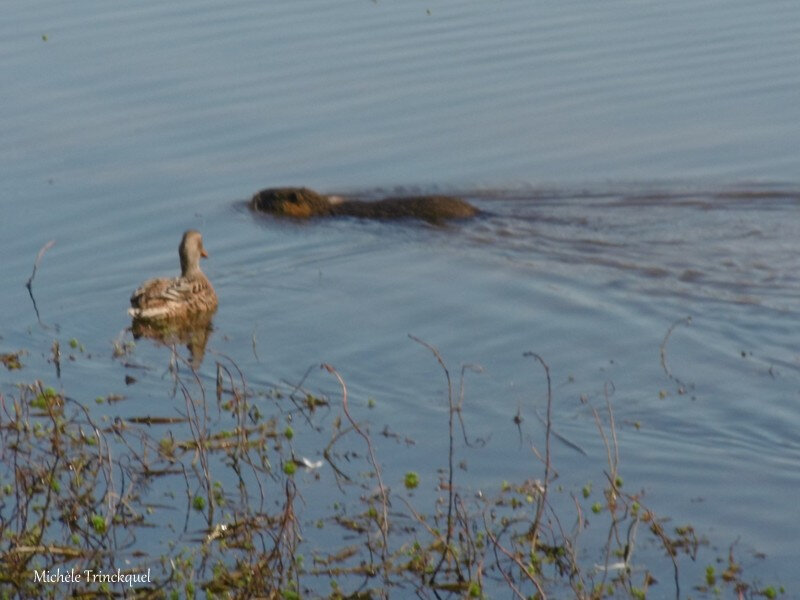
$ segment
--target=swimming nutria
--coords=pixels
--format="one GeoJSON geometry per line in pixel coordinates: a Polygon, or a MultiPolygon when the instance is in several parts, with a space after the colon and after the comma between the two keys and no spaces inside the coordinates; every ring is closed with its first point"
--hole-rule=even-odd
{"type": "Polygon", "coordinates": [[[475,217],[480,211],[460,198],[438,195],[410,197],[396,197],[373,201],[345,200],[338,197],[329,197],[306,188],[289,188],[267,188],[252,196],[250,204],[251,209],[279,216],[298,218],[306,218],[326,216],[351,216],[384,220],[393,219],[415,218],[434,224],[439,224],[447,220],[475,217]]]}

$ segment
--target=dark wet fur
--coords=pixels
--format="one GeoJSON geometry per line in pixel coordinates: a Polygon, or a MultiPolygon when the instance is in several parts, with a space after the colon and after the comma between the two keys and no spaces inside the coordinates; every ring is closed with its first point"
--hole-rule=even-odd
{"type": "Polygon", "coordinates": [[[250,205],[251,209],[279,216],[298,218],[305,218],[329,216],[349,216],[382,220],[417,219],[435,224],[439,224],[449,220],[473,218],[479,214],[479,210],[467,202],[457,197],[438,195],[427,195],[407,197],[394,197],[373,201],[347,200],[337,203],[331,202],[328,197],[306,188],[270,188],[256,193],[251,200],[250,205]]]}

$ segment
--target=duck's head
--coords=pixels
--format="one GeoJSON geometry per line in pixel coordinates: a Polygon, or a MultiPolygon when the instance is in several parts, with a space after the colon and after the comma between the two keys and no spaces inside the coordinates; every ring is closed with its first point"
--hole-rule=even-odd
{"type": "Polygon", "coordinates": [[[201,272],[199,264],[201,258],[207,258],[208,254],[203,245],[202,236],[197,230],[187,230],[184,234],[179,247],[179,253],[181,265],[181,272],[184,277],[192,275],[194,273],[201,272]]]}

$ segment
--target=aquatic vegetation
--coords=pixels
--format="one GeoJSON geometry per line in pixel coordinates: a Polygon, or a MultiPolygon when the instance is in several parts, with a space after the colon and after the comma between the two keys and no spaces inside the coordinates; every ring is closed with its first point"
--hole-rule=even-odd
{"type": "Polygon", "coordinates": [[[412,472],[407,472],[404,478],[404,484],[407,489],[413,489],[419,486],[419,476],[416,472],[410,471],[412,472]]]}
{"type": "MultiPolygon", "coordinates": [[[[530,477],[520,482],[504,478],[499,464],[495,486],[476,493],[458,481],[456,429],[464,403],[464,369],[457,389],[437,348],[415,338],[434,357],[445,377],[449,407],[448,451],[435,462],[445,466],[436,471],[426,462],[386,479],[403,482],[404,491],[394,492],[385,483],[380,454],[368,427],[350,408],[346,383],[333,366],[321,364],[322,374],[338,386],[338,392],[252,390],[235,364],[220,356],[212,392],[189,364],[175,358],[172,405],[183,403],[179,417],[151,415],[113,420],[97,419],[91,411],[106,408],[114,393],[100,394],[103,404],[82,403],[42,382],[16,386],[13,395],[0,397],[0,597],[25,598],[119,594],[115,582],[42,584],[34,575],[87,569],[141,578],[134,589],[143,597],[372,598],[411,594],[421,598],[554,598],[679,597],[687,583],[681,575],[682,565],[696,563],[709,544],[688,524],[675,526],[648,507],[641,493],[625,493],[610,393],[601,409],[583,399],[595,421],[605,450],[602,491],[587,483],[568,490],[559,486],[550,448],[550,372],[543,358],[531,352],[525,355],[545,374],[547,411],[541,448],[533,448],[530,477]],[[330,435],[328,446],[317,450],[331,468],[301,455],[320,434],[330,435]],[[310,506],[310,496],[329,499],[327,506],[310,506]]],[[[777,598],[785,593],[779,586],[748,583],[731,547],[728,556],[696,574],[692,597],[716,597],[730,589],[743,597],[777,598]]]]}
{"type": "Polygon", "coordinates": [[[76,350],[77,350],[81,353],[85,353],[85,348],[83,344],[76,338],[71,338],[69,341],[69,345],[71,349],[76,350]]]}
{"type": "Polygon", "coordinates": [[[22,368],[22,364],[20,358],[23,353],[23,351],[12,353],[0,353],[0,361],[9,371],[14,370],[18,370],[22,368]]]}

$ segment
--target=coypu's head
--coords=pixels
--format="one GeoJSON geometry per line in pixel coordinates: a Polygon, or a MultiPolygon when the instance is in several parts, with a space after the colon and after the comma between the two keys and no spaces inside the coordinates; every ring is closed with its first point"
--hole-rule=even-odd
{"type": "Polygon", "coordinates": [[[253,196],[250,205],[251,209],[278,216],[297,218],[307,218],[331,214],[331,203],[327,197],[306,188],[271,188],[260,191],[253,196]]]}

